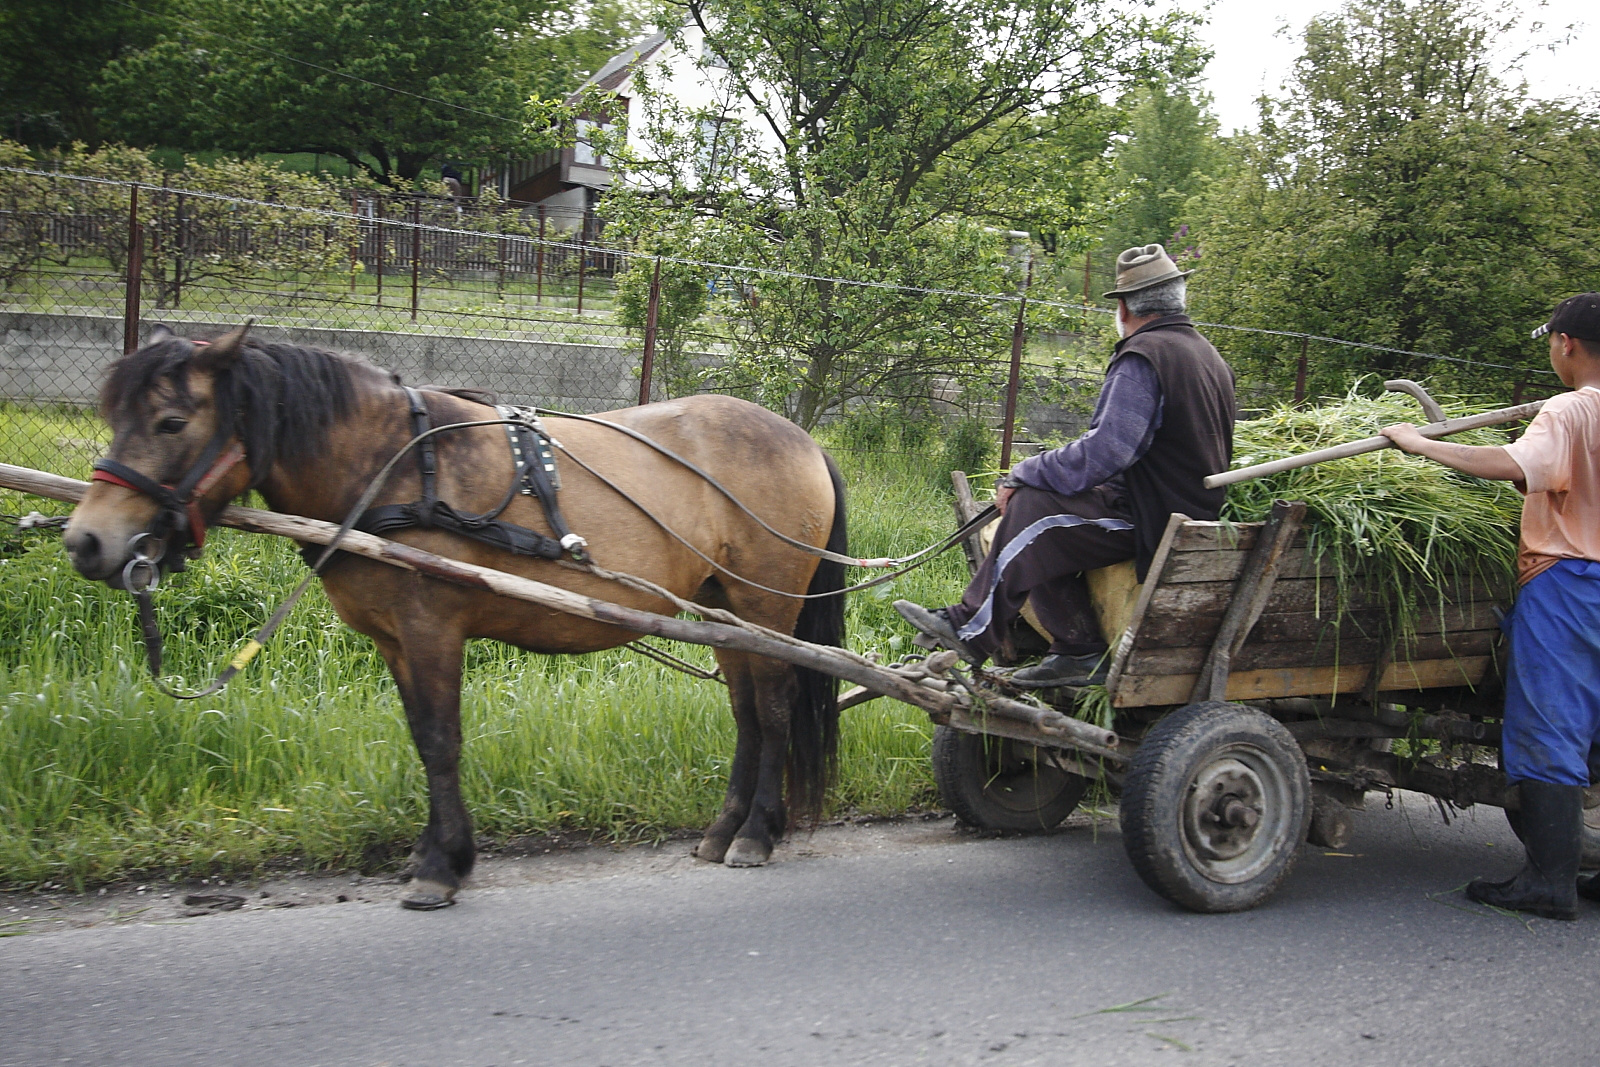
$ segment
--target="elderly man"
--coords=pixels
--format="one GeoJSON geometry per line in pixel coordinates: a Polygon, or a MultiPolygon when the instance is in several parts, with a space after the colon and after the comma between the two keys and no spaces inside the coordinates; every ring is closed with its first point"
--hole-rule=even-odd
{"type": "Polygon", "coordinates": [[[1186,275],[1157,243],[1124,251],[1117,260],[1117,287],[1104,296],[1117,298],[1120,341],[1116,346],[1088,432],[1063,447],[1023,460],[1001,481],[995,502],[1002,515],[991,549],[958,604],[932,610],[899,600],[894,607],[922,633],[978,665],[997,650],[1030,595],[1036,613],[1053,640],[1042,663],[1013,673],[1013,681],[1035,687],[1099,683],[1105,679],[1107,647],[1100,634],[1083,572],[1134,558],[1142,582],[1172,512],[1198,519],[1217,519],[1226,490],[1205,490],[1201,480],[1230,466],[1235,409],[1234,374],[1186,315],[1186,275]]]}

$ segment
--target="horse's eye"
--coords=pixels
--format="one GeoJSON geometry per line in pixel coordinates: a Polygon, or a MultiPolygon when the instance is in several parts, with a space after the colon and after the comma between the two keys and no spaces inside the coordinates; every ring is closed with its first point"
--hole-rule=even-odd
{"type": "Polygon", "coordinates": [[[164,419],[159,423],[157,428],[159,433],[164,434],[177,434],[183,431],[187,424],[187,420],[183,418],[174,416],[164,419]]]}

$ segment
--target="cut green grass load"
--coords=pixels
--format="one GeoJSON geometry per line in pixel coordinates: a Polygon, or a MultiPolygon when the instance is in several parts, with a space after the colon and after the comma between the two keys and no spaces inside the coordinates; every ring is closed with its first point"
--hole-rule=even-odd
{"type": "MultiPolygon", "coordinates": [[[[1342,604],[1359,591],[1384,607],[1396,635],[1410,637],[1418,614],[1471,581],[1507,591],[1512,587],[1522,498],[1509,483],[1477,479],[1393,448],[1289,471],[1229,487],[1223,518],[1241,523],[1265,520],[1274,500],[1301,500],[1307,504],[1308,546],[1313,556],[1332,564],[1342,604]]],[[[1291,456],[1377,434],[1385,425],[1424,421],[1414,400],[1397,394],[1364,395],[1359,382],[1345,398],[1306,408],[1282,407],[1235,427],[1234,467],[1240,467],[1291,456]]],[[[1505,429],[1491,428],[1454,435],[1450,440],[1465,444],[1504,445],[1508,439],[1505,429]]],[[[1440,397],[1449,417],[1458,417],[1487,409],[1440,397]]]]}

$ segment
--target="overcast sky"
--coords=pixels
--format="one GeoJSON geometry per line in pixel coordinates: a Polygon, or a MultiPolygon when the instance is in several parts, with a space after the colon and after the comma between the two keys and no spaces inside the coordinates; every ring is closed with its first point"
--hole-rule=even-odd
{"type": "MultiPolygon", "coordinates": [[[[1206,77],[1223,132],[1256,126],[1257,114],[1254,101],[1263,91],[1275,96],[1299,51],[1299,34],[1311,17],[1343,6],[1336,0],[1311,0],[1299,4],[1275,0],[1214,0],[1202,36],[1215,52],[1206,77]]],[[[1500,45],[1506,58],[1564,36],[1563,27],[1580,24],[1570,43],[1533,53],[1522,68],[1533,94],[1547,99],[1600,93],[1600,4],[1592,0],[1550,0],[1542,5],[1532,0],[1519,0],[1516,6],[1525,11],[1522,32],[1500,45]],[[1532,23],[1543,23],[1543,30],[1530,30],[1532,23]]],[[[1175,0],[1174,6],[1197,11],[1205,0],[1175,0]]]]}

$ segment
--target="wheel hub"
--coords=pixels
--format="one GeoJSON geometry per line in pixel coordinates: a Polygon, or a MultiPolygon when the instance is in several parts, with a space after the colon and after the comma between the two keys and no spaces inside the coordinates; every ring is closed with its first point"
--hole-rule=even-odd
{"type": "Polygon", "coordinates": [[[1264,787],[1255,770],[1236,759],[1222,759],[1205,767],[1197,777],[1185,805],[1184,830],[1191,846],[1199,855],[1213,861],[1236,860],[1251,850],[1262,820],[1264,787]]]}

